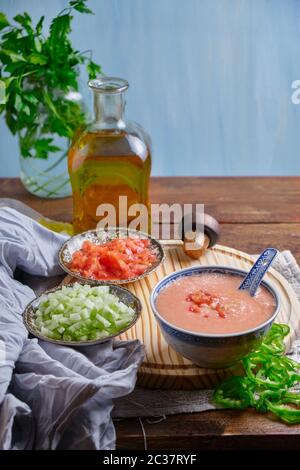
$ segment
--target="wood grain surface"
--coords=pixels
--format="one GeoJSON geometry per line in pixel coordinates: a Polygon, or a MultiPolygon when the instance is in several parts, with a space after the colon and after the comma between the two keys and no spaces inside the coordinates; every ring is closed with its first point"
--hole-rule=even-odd
{"type": "MultiPolygon", "coordinates": [[[[217,218],[221,223],[232,224],[300,223],[300,177],[241,177],[237,178],[231,177],[207,178],[193,177],[154,177],[151,181],[151,203],[166,203],[170,204],[177,203],[200,203],[205,204],[206,212],[217,218]]],[[[60,220],[71,221],[72,217],[72,202],[70,197],[59,200],[50,200],[39,198],[25,191],[19,179],[11,178],[1,178],[0,183],[0,197],[13,197],[22,201],[47,216],[60,220]]]]}
{"type": "MultiPolygon", "coordinates": [[[[205,211],[217,218],[222,223],[221,243],[252,254],[257,253],[269,244],[278,248],[291,250],[300,264],[300,177],[270,177],[220,178],[183,177],[179,178],[153,178],[151,186],[151,202],[205,203],[205,211]]],[[[300,449],[300,425],[285,425],[253,411],[240,412],[228,410],[169,416],[166,420],[151,425],[144,419],[143,423],[147,438],[148,449],[288,449],[295,450],[300,449]]],[[[18,179],[0,179],[0,197],[9,197],[18,199],[51,218],[62,220],[71,220],[72,208],[71,198],[57,201],[42,200],[28,194],[18,179]]],[[[119,448],[144,449],[144,440],[141,425],[137,418],[115,421],[117,433],[117,444],[119,448]]]]}

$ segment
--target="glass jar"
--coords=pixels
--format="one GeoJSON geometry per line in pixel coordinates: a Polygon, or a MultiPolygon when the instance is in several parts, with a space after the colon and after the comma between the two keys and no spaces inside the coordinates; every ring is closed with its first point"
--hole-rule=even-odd
{"type": "MultiPolygon", "coordinates": [[[[48,152],[48,158],[43,158],[25,157],[20,153],[20,178],[23,184],[28,191],[38,197],[53,199],[70,196],[72,192],[68,171],[67,164],[68,149],[70,145],[70,139],[54,134],[45,133],[44,128],[45,123],[52,115],[52,111],[40,105],[37,126],[36,139],[51,139],[53,145],[61,150],[54,152],[48,152]]],[[[55,96],[63,96],[64,99],[72,102],[81,110],[85,117],[85,122],[88,122],[89,117],[82,93],[71,89],[67,94],[62,94],[61,90],[57,90],[55,96]]]]}
{"type": "Polygon", "coordinates": [[[116,217],[116,225],[129,225],[134,218],[133,211],[129,211],[133,204],[143,205],[147,209],[148,225],[146,229],[150,230],[148,185],[151,168],[150,138],[139,124],[128,122],[124,119],[124,109],[125,105],[124,94],[129,85],[127,81],[119,78],[109,77],[103,77],[89,82],[89,86],[94,95],[95,120],[82,132],[77,135],[69,151],[68,166],[73,195],[73,221],[75,234],[81,232],[95,228],[104,215],[108,203],[114,208],[116,217]],[[124,214],[124,206],[120,206],[120,196],[124,196],[121,200],[126,201],[126,214],[124,214]]]}
{"type": "Polygon", "coordinates": [[[40,159],[20,156],[20,178],[23,184],[28,191],[38,197],[53,199],[70,196],[71,192],[71,187],[66,163],[67,157],[67,149],[70,142],[65,139],[57,139],[61,147],[65,149],[60,152],[51,154],[49,159],[40,159]]]}

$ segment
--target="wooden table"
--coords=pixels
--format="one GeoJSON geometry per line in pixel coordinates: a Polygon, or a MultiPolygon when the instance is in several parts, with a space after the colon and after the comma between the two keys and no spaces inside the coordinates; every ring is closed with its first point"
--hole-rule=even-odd
{"type": "MultiPolygon", "coordinates": [[[[185,177],[167,178],[152,178],[151,189],[151,201],[155,203],[204,203],[206,212],[217,218],[222,225],[221,243],[251,253],[257,253],[267,246],[274,246],[280,250],[291,249],[300,264],[300,177],[271,177],[215,178],[185,177]]],[[[239,449],[243,448],[254,449],[300,449],[300,426],[288,426],[267,418],[253,411],[212,411],[208,412],[171,416],[157,424],[150,424],[144,419],[143,423],[147,437],[148,449],[239,449]]],[[[69,198],[53,201],[36,198],[25,191],[18,179],[0,179],[0,197],[17,198],[50,218],[68,221],[72,219],[72,204],[69,198]]],[[[117,444],[119,448],[144,449],[144,440],[139,419],[127,419],[115,422],[118,437],[117,444]]]]}

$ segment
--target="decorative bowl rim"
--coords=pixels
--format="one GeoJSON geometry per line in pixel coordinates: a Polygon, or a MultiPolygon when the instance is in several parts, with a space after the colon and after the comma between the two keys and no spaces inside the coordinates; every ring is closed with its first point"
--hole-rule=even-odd
{"type": "Polygon", "coordinates": [[[280,304],[279,295],[277,289],[267,281],[262,281],[261,283],[272,295],[276,301],[276,307],[273,314],[269,319],[255,327],[241,332],[220,334],[206,333],[195,332],[184,329],[169,322],[161,316],[156,307],[155,302],[160,290],[177,278],[184,276],[192,275],[194,273],[198,273],[202,271],[209,271],[222,272],[227,271],[231,274],[246,275],[248,271],[224,265],[202,265],[182,269],[168,275],[161,279],[153,288],[150,295],[150,304],[153,312],[160,322],[179,332],[193,336],[207,338],[225,338],[246,336],[246,335],[257,332],[263,329],[274,321],[280,310],[280,304]]]}
{"type": "Polygon", "coordinates": [[[50,293],[60,290],[64,287],[72,287],[76,283],[66,283],[68,284],[61,285],[45,291],[33,299],[25,308],[23,314],[23,322],[26,328],[31,334],[40,339],[57,345],[69,346],[76,347],[91,346],[105,342],[123,333],[132,327],[137,322],[141,315],[142,311],[142,305],[140,300],[137,296],[127,289],[123,287],[106,283],[101,285],[106,285],[116,290],[129,294],[133,299],[135,315],[131,323],[127,326],[118,332],[108,336],[107,337],[94,340],[84,341],[70,341],[58,340],[51,338],[49,338],[42,334],[32,326],[31,322],[35,309],[34,303],[40,301],[42,297],[50,293]]]}
{"type": "Polygon", "coordinates": [[[95,285],[101,285],[106,284],[113,285],[128,284],[132,282],[135,282],[146,277],[156,270],[157,270],[165,258],[165,252],[160,242],[155,238],[145,232],[125,227],[106,227],[108,228],[96,229],[92,229],[75,235],[66,240],[59,249],[58,256],[59,265],[69,275],[83,282],[95,285]],[[64,252],[68,246],[74,239],[82,237],[83,238],[89,234],[96,234],[100,232],[106,233],[111,232],[116,232],[118,231],[124,231],[149,239],[153,245],[157,248],[158,258],[156,262],[142,274],[128,279],[106,280],[100,280],[94,279],[80,275],[80,274],[70,270],[66,265],[63,256],[64,252]]]}

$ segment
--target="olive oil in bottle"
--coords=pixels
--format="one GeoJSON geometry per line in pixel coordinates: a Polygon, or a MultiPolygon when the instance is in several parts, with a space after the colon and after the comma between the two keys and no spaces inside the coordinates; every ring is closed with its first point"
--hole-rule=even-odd
{"type": "MultiPolygon", "coordinates": [[[[90,229],[94,229],[104,214],[97,215],[97,210],[101,204],[111,204],[115,209],[117,226],[120,217],[128,223],[133,219],[135,215],[121,214],[119,205],[120,197],[125,195],[128,209],[133,204],[143,204],[149,210],[149,202],[148,189],[151,166],[150,139],[147,133],[137,124],[124,121],[124,93],[128,87],[128,82],[122,79],[109,77],[104,77],[88,82],[94,94],[95,120],[80,134],[76,137],[69,151],[68,165],[73,194],[73,221],[75,234],[90,229]]],[[[148,230],[150,230],[150,219],[148,215],[148,230]]]]}

